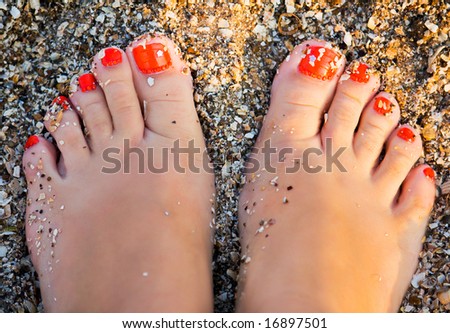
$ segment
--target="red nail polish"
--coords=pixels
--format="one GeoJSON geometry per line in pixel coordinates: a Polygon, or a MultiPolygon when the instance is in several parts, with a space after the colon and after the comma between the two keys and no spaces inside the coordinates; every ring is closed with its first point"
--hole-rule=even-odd
{"type": "Polygon", "coordinates": [[[424,175],[429,179],[433,181],[435,180],[435,174],[434,170],[430,167],[428,167],[423,170],[424,175]]]}
{"type": "Polygon", "coordinates": [[[306,48],[306,49],[303,57],[300,62],[298,66],[298,70],[303,74],[319,79],[324,80],[331,80],[334,76],[338,69],[338,62],[341,56],[340,54],[332,49],[321,46],[310,46],[306,48]]]}
{"type": "Polygon", "coordinates": [[[87,73],[82,75],[78,78],[79,85],[82,92],[84,92],[94,90],[96,89],[96,81],[94,75],[91,73],[87,73]]]}
{"type": "Polygon", "coordinates": [[[367,73],[368,67],[369,69],[368,65],[360,62],[354,62],[350,67],[350,79],[357,82],[363,83],[367,83],[369,80],[369,74],[367,73]]]}
{"type": "Polygon", "coordinates": [[[147,74],[157,73],[163,71],[167,69],[171,66],[171,60],[169,52],[166,46],[160,43],[153,43],[149,44],[144,45],[140,44],[133,48],[133,55],[136,63],[138,67],[142,73],[147,74]]]}
{"type": "Polygon", "coordinates": [[[390,113],[392,113],[392,104],[390,100],[384,97],[380,96],[376,98],[374,104],[374,110],[378,113],[382,115],[386,115],[390,113]]]}
{"type": "Polygon", "coordinates": [[[39,142],[39,137],[37,135],[34,135],[30,136],[26,142],[24,147],[25,149],[25,150],[33,146],[39,142]]]}
{"type": "Polygon", "coordinates": [[[66,110],[70,108],[70,103],[68,98],[64,96],[57,96],[52,102],[52,106],[54,104],[59,105],[64,109],[62,110],[66,110]]]}
{"type": "Polygon", "coordinates": [[[121,63],[122,61],[122,54],[119,49],[113,48],[109,48],[102,50],[102,52],[98,55],[101,60],[103,66],[108,67],[116,65],[121,63]]]}
{"type": "Polygon", "coordinates": [[[415,140],[415,135],[412,130],[406,127],[402,127],[404,128],[400,128],[397,132],[397,136],[406,141],[410,142],[414,142],[415,140]]]}

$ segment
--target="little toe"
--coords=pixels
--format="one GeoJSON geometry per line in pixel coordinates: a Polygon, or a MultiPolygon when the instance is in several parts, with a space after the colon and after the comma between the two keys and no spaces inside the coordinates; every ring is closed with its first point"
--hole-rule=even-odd
{"type": "Polygon", "coordinates": [[[114,131],[127,138],[141,140],[144,133],[144,126],[141,109],[133,81],[133,76],[128,59],[122,50],[112,47],[100,51],[94,58],[92,71],[103,90],[112,118],[114,131]]]}
{"type": "Polygon", "coordinates": [[[397,102],[393,96],[385,92],[381,92],[372,99],[363,112],[357,133],[355,135],[353,146],[356,156],[363,167],[371,169],[377,164],[384,145],[389,136],[398,124],[400,117],[400,110],[397,102]]]}
{"type": "Polygon", "coordinates": [[[99,88],[94,76],[92,73],[86,73],[72,80],[74,81],[78,81],[77,90],[71,95],[70,99],[79,114],[82,118],[91,148],[95,150],[95,148],[101,146],[104,141],[110,138],[113,130],[112,120],[105,97],[101,88],[99,88]]]}
{"type": "Polygon", "coordinates": [[[60,178],[57,166],[57,152],[54,145],[40,136],[34,135],[29,137],[24,146],[25,150],[22,161],[23,168],[27,181],[29,189],[34,189],[37,185],[38,187],[37,180],[42,177],[60,178]]]}
{"type": "Polygon", "coordinates": [[[340,75],[344,69],[345,59],[336,49],[332,48],[331,44],[324,41],[310,40],[297,46],[281,65],[272,87],[271,98],[271,103],[265,123],[271,124],[270,129],[278,127],[280,133],[292,133],[300,140],[311,138],[318,134],[323,120],[323,115],[330,103],[335,92],[340,75]]]}
{"type": "Polygon", "coordinates": [[[381,197],[389,201],[395,197],[401,185],[415,163],[422,153],[422,144],[419,133],[410,126],[404,125],[393,131],[388,141],[386,154],[383,160],[375,171],[374,176],[374,180],[378,185],[380,189],[380,193],[384,193],[381,197]]]}
{"type": "MultiPolygon", "coordinates": [[[[25,145],[25,150],[22,161],[23,167],[27,182],[26,225],[25,223],[27,244],[34,263],[38,262],[38,257],[41,250],[40,236],[43,225],[36,222],[47,222],[46,215],[42,215],[44,207],[53,203],[55,195],[55,189],[51,186],[54,182],[58,183],[62,180],[58,171],[57,160],[57,151],[54,145],[40,136],[34,135],[29,137],[25,145]]],[[[39,274],[40,264],[36,269],[39,274]]]]}
{"type": "Polygon", "coordinates": [[[352,145],[355,130],[358,125],[363,108],[370,100],[374,96],[380,85],[380,80],[378,75],[368,68],[366,64],[356,61],[349,66],[341,77],[334,97],[328,112],[328,118],[321,132],[323,139],[329,137],[333,138],[334,143],[339,145],[350,146],[352,145]]]}
{"type": "Polygon", "coordinates": [[[44,119],[44,121],[46,128],[52,135],[63,157],[66,170],[83,164],[86,158],[88,158],[90,153],[86,140],[81,128],[80,119],[77,113],[73,110],[65,97],[61,96],[54,100],[57,101],[65,101],[63,102],[54,102],[48,111],[44,119]]]}
{"type": "Polygon", "coordinates": [[[401,219],[408,222],[416,222],[415,225],[418,225],[422,230],[425,227],[428,217],[433,205],[436,193],[435,180],[435,172],[429,165],[419,165],[412,170],[408,175],[403,184],[399,199],[394,208],[395,214],[403,218],[401,219]]]}
{"type": "Polygon", "coordinates": [[[170,39],[163,36],[152,37],[145,36],[135,41],[127,48],[127,55],[132,67],[135,86],[144,111],[145,126],[152,131],[164,137],[190,139],[195,138],[203,140],[203,136],[201,130],[193,99],[193,83],[189,68],[179,55],[179,50],[170,39]]]}

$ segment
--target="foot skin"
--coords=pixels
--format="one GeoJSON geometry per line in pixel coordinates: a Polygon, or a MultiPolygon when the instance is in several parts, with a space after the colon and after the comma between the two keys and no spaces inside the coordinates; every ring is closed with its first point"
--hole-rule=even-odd
{"type": "Polygon", "coordinates": [[[307,41],[297,47],[281,66],[273,84],[271,105],[253,153],[250,157],[246,184],[241,193],[239,213],[243,257],[240,274],[237,310],[247,312],[371,312],[397,311],[415,270],[427,219],[434,202],[434,171],[426,165],[419,165],[411,170],[422,151],[420,136],[413,128],[406,126],[397,127],[400,116],[398,104],[390,94],[383,92],[377,93],[380,78],[360,63],[353,63],[345,69],[345,59],[327,43],[320,41],[307,41]],[[269,141],[274,152],[270,158],[261,150],[269,141]],[[386,154],[380,162],[382,148],[386,146],[386,154]],[[326,111],[328,120],[323,124],[323,116],[326,111]],[[293,150],[283,153],[282,149],[287,147],[293,150]]]}
{"type": "MultiPolygon", "coordinates": [[[[162,37],[146,37],[130,45],[125,52],[117,48],[109,48],[101,51],[93,60],[92,73],[80,76],[70,101],[63,97],[57,98],[46,117],[46,126],[57,144],[57,148],[42,137],[32,136],[27,143],[23,163],[28,183],[28,198],[26,235],[33,262],[39,276],[45,311],[132,312],[207,312],[213,309],[211,266],[211,204],[214,193],[214,181],[212,173],[187,169],[189,161],[186,154],[179,155],[179,161],[174,161],[175,154],[168,153],[168,171],[163,173],[148,170],[149,149],[153,149],[153,167],[160,168],[163,164],[163,150],[174,147],[176,140],[185,148],[192,139],[199,151],[204,152],[205,145],[192,97],[192,79],[188,69],[171,41],[162,37]],[[123,148],[127,143],[133,152],[128,159],[123,148]],[[184,173],[174,170],[180,166],[186,169],[184,173]],[[105,157],[106,149],[116,150],[105,157]],[[114,171],[120,161],[123,168],[114,171]],[[81,121],[85,124],[85,135],[82,130],[81,121]],[[139,165],[138,155],[145,164],[139,165]]],[[[196,157],[196,167],[208,162],[207,157],[199,153],[196,157]]]]}

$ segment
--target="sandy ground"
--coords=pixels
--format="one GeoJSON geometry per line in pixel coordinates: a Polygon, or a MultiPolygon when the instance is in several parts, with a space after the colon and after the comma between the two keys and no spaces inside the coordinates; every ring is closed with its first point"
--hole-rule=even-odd
{"type": "Polygon", "coordinates": [[[86,5],[70,1],[17,1],[0,1],[0,108],[2,112],[0,122],[0,312],[29,312],[42,311],[37,280],[24,243],[24,217],[26,186],[20,164],[25,139],[31,134],[43,133],[43,117],[52,99],[59,94],[67,94],[70,78],[89,69],[89,60],[100,49],[109,45],[124,47],[134,38],[146,32],[164,32],[178,43],[193,71],[195,82],[195,100],[216,172],[218,198],[214,255],[215,303],[217,312],[234,311],[234,296],[240,257],[236,212],[239,189],[245,180],[242,174],[243,162],[254,142],[268,106],[270,87],[278,65],[295,45],[304,39],[314,37],[326,39],[340,47],[349,61],[361,56],[383,75],[383,89],[394,94],[402,107],[402,121],[418,128],[423,136],[425,152],[421,160],[430,164],[437,172],[437,199],[424,242],[418,268],[399,312],[446,312],[450,310],[449,211],[450,118],[450,5],[443,0],[375,1],[279,1],[151,1],[146,5],[126,5],[124,0],[96,2],[86,5]]]}

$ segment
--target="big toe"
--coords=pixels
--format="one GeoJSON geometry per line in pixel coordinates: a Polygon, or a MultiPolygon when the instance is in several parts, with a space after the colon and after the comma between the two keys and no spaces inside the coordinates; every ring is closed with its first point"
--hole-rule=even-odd
{"type": "Polygon", "coordinates": [[[323,120],[323,114],[328,107],[334,95],[339,78],[344,68],[345,58],[327,42],[314,40],[309,40],[297,46],[282,64],[272,86],[271,103],[265,124],[269,124],[269,128],[264,128],[263,132],[268,129],[272,134],[285,135],[294,135],[296,140],[308,139],[318,134],[323,120]]]}
{"type": "Polygon", "coordinates": [[[127,48],[127,55],[131,65],[136,90],[143,109],[145,125],[149,130],[165,137],[175,139],[197,139],[203,141],[203,136],[193,100],[193,83],[189,68],[181,58],[179,50],[170,39],[162,36],[154,37],[145,36],[135,41],[127,48]]]}

